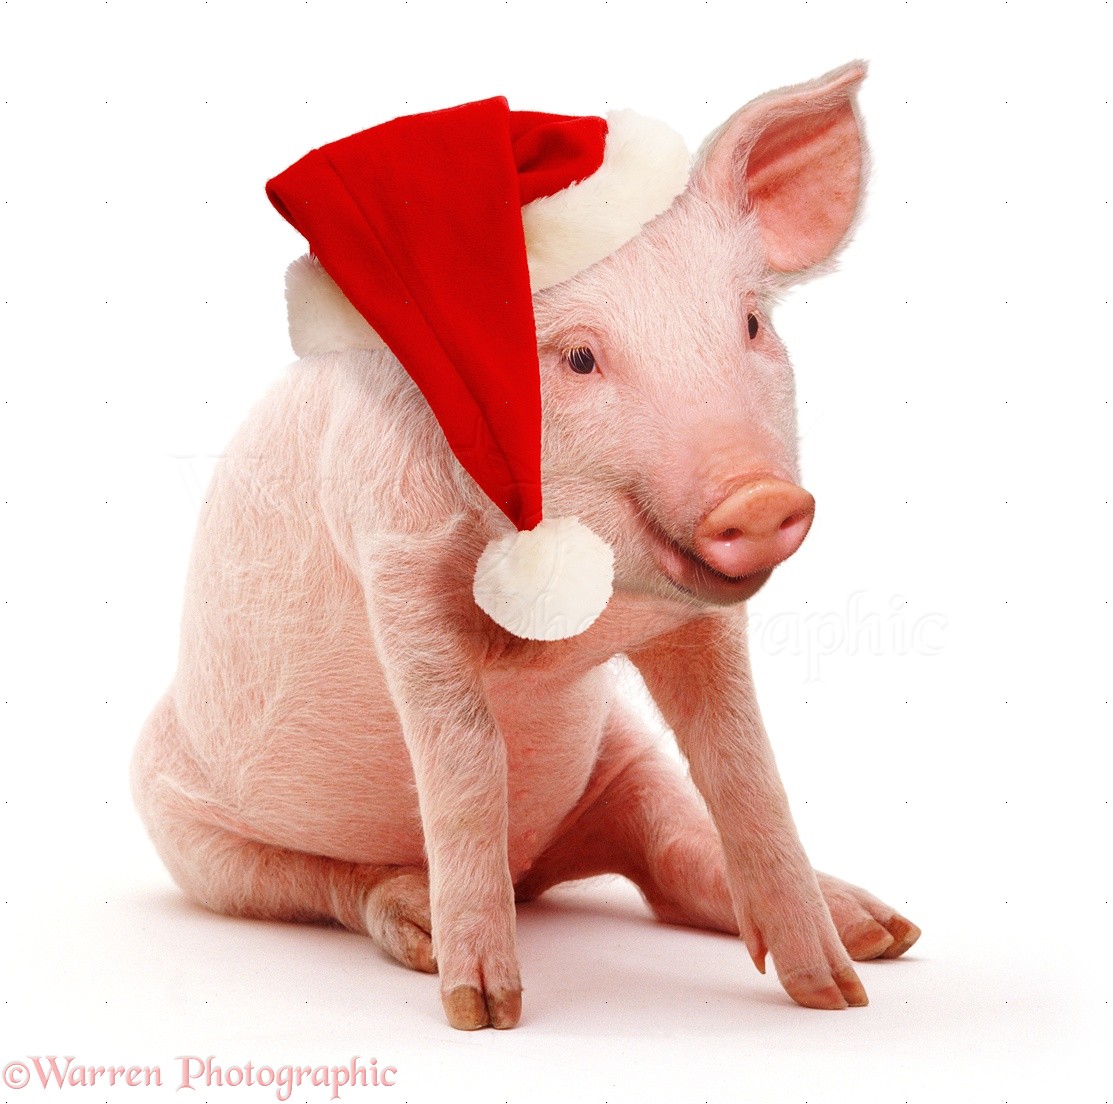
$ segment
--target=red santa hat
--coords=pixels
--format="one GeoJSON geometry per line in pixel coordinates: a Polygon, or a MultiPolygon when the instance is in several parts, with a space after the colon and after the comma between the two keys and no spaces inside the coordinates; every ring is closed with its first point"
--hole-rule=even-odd
{"type": "Polygon", "coordinates": [[[292,265],[288,283],[292,339],[298,355],[348,346],[386,344],[422,391],[458,460],[517,530],[490,543],[477,564],[474,592],[478,605],[505,629],[524,638],[554,640],[582,633],[604,609],[612,591],[613,555],[608,545],[575,518],[544,518],[541,481],[541,400],[532,292],[562,282],[618,249],[672,202],[688,182],[689,158],[681,138],[664,125],[623,110],[604,119],[511,111],[502,97],[393,120],[312,151],[266,185],[275,208],[308,240],[312,256],[292,265]]]}

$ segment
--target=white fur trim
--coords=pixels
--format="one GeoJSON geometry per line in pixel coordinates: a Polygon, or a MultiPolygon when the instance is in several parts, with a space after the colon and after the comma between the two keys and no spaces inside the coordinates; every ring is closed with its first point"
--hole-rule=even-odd
{"type": "Polygon", "coordinates": [[[626,110],[610,112],[603,162],[598,170],[588,178],[553,195],[536,199],[522,208],[532,290],[536,292],[568,279],[609,255],[636,236],[642,226],[666,210],[687,185],[691,160],[682,138],[667,125],[626,110]]]}
{"type": "Polygon", "coordinates": [[[344,295],[316,258],[306,254],[294,261],[286,271],[286,295],[289,334],[294,353],[300,357],[352,347],[385,348],[385,344],[375,331],[344,295]]]}
{"type": "Polygon", "coordinates": [[[613,550],[575,517],[543,520],[535,529],[512,534],[490,542],[477,563],[473,589],[476,604],[500,626],[525,639],[553,641],[575,636],[587,629],[603,611],[613,591],[613,550]]]}

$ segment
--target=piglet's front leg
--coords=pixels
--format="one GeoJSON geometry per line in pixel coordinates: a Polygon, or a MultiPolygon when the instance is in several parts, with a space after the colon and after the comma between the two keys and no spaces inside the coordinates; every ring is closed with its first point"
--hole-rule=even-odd
{"type": "Polygon", "coordinates": [[[763,973],[766,953],[771,953],[781,983],[793,1000],[808,1007],[834,1009],[867,1004],[867,997],[836,930],[813,869],[799,839],[755,699],[746,643],[744,613],[703,616],[656,640],[633,657],[690,764],[692,778],[708,804],[724,847],[728,883],[739,929],[755,964],[763,973]]]}
{"type": "Polygon", "coordinates": [[[446,582],[452,575],[429,555],[408,556],[395,546],[384,563],[371,556],[363,573],[372,633],[400,720],[414,771],[428,863],[433,951],[440,977],[442,1001],[450,1025],[462,1029],[515,1027],[521,1013],[521,986],[515,942],[514,893],[508,865],[507,822],[507,761],[504,741],[488,706],[460,607],[471,613],[471,607],[452,602],[446,582]]]}

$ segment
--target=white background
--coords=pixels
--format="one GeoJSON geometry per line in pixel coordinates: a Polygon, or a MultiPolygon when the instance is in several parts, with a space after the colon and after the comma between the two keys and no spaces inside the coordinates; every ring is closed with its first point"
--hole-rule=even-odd
{"type": "MultiPolygon", "coordinates": [[[[7,0],[0,11],[2,109],[3,561],[2,913],[0,1064],[34,1055],[74,1055],[78,1063],[160,1065],[162,1089],[67,1088],[78,1102],[171,1098],[180,1054],[213,1055],[219,1064],[346,1064],[354,1055],[400,1071],[388,1099],[510,1101],[1107,1101],[1109,1089],[1110,503],[1110,9],[1107,2],[673,4],[480,2],[67,3],[7,0]],[[834,1014],[800,1009],[753,969],[737,940],[654,925],[624,882],[561,891],[519,912],[526,1013],[516,1032],[454,1033],[443,1023],[434,979],[404,971],[346,932],[216,918],[188,904],[163,871],[130,805],[126,763],[141,723],[173,672],[184,572],[199,500],[213,461],[249,407],[288,362],[281,277],[301,242],[264,199],[263,182],[312,147],[397,115],[505,93],[514,107],[587,114],[625,105],[674,124],[692,145],[744,101],[766,89],[810,78],[857,56],[872,62],[860,100],[875,160],[866,216],[837,273],[798,290],[776,316],[797,365],[805,481],[820,503],[813,535],[752,604],[761,699],[800,829],[816,865],[874,889],[925,929],[908,960],[863,966],[871,1007],[834,1014]]],[[[273,1091],[202,1087],[189,1100],[273,1099],[273,1091]]],[[[30,1102],[57,1093],[34,1084],[0,1098],[30,1102]]],[[[329,1090],[308,1088],[293,1099],[325,1102],[329,1090]]]]}

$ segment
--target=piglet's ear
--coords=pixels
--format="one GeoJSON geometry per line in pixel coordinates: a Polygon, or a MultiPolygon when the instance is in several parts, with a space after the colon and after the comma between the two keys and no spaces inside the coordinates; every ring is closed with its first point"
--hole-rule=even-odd
{"type": "Polygon", "coordinates": [[[739,209],[755,212],[770,268],[783,273],[801,272],[829,259],[846,236],[858,208],[865,172],[865,146],[856,112],[855,93],[866,73],[866,64],[858,60],[815,80],[763,95],[741,109],[707,139],[698,156],[693,178],[696,187],[739,209]]]}

